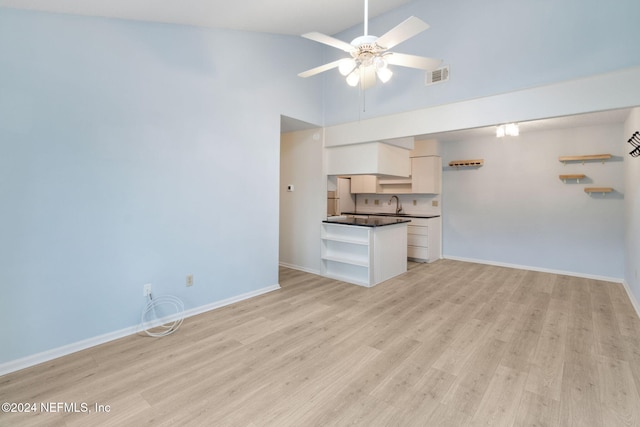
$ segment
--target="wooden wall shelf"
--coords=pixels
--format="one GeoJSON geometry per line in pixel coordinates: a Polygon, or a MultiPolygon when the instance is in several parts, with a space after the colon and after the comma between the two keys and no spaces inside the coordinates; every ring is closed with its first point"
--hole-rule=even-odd
{"type": "Polygon", "coordinates": [[[567,180],[571,180],[575,179],[579,184],[580,180],[580,179],[584,179],[587,176],[584,174],[562,174],[558,177],[566,183],[567,180]]]}
{"type": "Polygon", "coordinates": [[[606,160],[611,159],[612,155],[610,154],[597,154],[593,155],[569,156],[563,156],[559,157],[559,161],[564,163],[571,162],[582,162],[583,164],[587,161],[602,160],[603,164],[606,160]]]}
{"type": "Polygon", "coordinates": [[[470,160],[458,160],[450,161],[449,164],[450,167],[479,167],[483,165],[484,163],[484,159],[472,159],[470,160]]]}
{"type": "Polygon", "coordinates": [[[604,194],[609,193],[613,191],[613,188],[607,187],[586,187],[588,188],[584,188],[585,193],[600,193],[604,194]]]}

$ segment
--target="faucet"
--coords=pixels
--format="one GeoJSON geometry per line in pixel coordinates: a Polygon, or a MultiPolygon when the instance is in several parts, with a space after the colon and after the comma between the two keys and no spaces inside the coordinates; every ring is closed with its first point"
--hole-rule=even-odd
{"type": "Polygon", "coordinates": [[[388,204],[390,205],[394,198],[396,199],[396,209],[395,213],[398,214],[403,210],[402,205],[400,204],[398,196],[394,195],[393,195],[389,201],[388,204]]]}

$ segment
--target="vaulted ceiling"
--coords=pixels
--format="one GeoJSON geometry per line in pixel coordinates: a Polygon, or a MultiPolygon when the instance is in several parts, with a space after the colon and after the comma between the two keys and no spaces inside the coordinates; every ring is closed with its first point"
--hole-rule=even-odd
{"type": "MultiPolygon", "coordinates": [[[[5,7],[82,15],[190,25],[207,27],[232,29],[280,34],[297,35],[312,31],[317,31],[327,34],[335,34],[363,22],[364,0],[237,0],[231,1],[209,0],[30,0],[0,0],[0,7],[5,7]]],[[[369,16],[374,17],[410,2],[410,0],[371,0],[369,6],[369,16]]]]}

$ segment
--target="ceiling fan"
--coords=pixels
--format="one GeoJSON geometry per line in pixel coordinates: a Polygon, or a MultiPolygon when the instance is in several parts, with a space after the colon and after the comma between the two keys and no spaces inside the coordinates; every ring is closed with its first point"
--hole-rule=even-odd
{"type": "Polygon", "coordinates": [[[350,43],[316,32],[305,33],[301,36],[342,50],[350,54],[352,58],[343,58],[300,73],[300,77],[309,77],[336,68],[346,79],[348,85],[356,87],[360,82],[361,88],[366,89],[376,84],[376,75],[384,83],[388,81],[393,74],[387,65],[395,65],[429,71],[436,69],[442,61],[438,59],[417,56],[392,52],[388,50],[429,28],[428,24],[413,16],[407,19],[380,37],[373,36],[368,34],[368,0],[364,1],[364,35],[356,38],[350,43]]]}

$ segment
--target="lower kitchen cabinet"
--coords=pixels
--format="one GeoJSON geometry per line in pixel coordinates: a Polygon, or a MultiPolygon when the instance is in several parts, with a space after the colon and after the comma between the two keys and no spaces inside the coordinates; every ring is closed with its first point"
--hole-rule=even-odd
{"type": "Polygon", "coordinates": [[[409,260],[420,262],[432,262],[441,258],[441,217],[433,218],[412,218],[407,229],[407,256],[409,260]]]}

